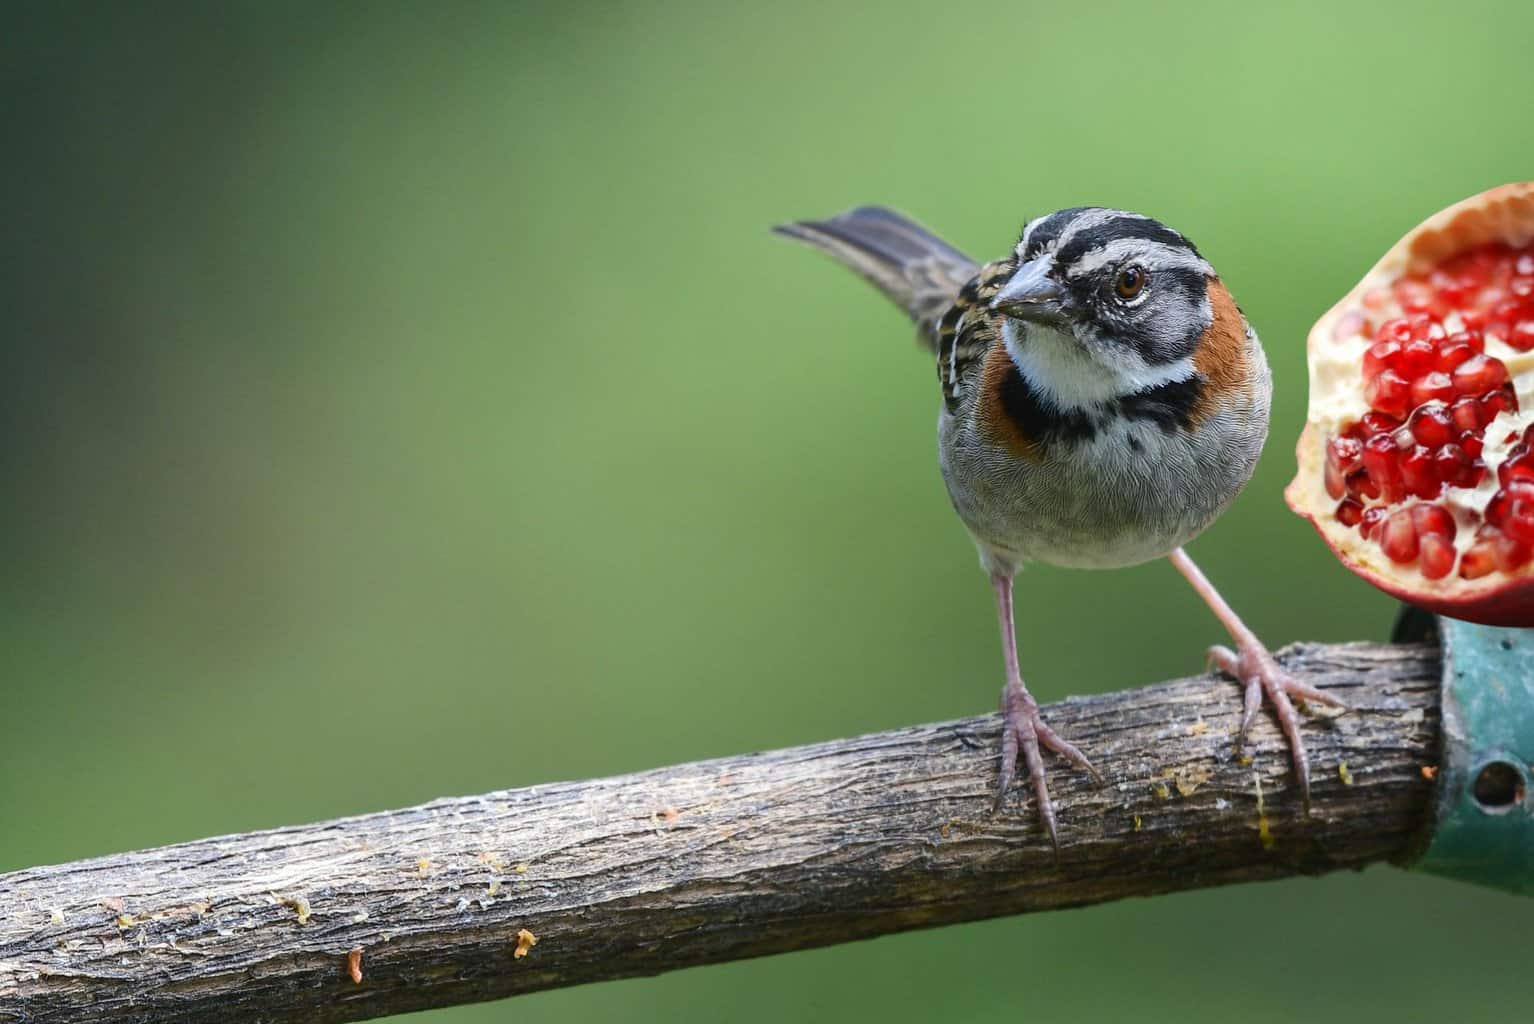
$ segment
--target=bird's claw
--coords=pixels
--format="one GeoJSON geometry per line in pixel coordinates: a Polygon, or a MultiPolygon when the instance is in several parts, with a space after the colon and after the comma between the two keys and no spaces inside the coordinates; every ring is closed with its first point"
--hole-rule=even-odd
{"type": "Polygon", "coordinates": [[[1048,790],[1041,748],[1048,748],[1090,774],[1099,786],[1104,784],[1103,777],[1079,748],[1062,737],[1044,722],[1036,703],[1024,687],[1010,682],[1001,692],[1000,711],[1003,718],[1002,759],[993,811],[998,814],[1016,776],[1018,756],[1021,752],[1034,788],[1040,815],[1057,855],[1059,848],[1055,814],[1048,790]]]}
{"type": "Polygon", "coordinates": [[[1238,750],[1243,747],[1264,695],[1272,705],[1289,745],[1293,767],[1299,781],[1305,815],[1310,814],[1310,799],[1308,755],[1300,730],[1301,717],[1293,702],[1321,704],[1341,709],[1347,708],[1341,700],[1293,677],[1280,666],[1269,651],[1258,642],[1240,645],[1237,651],[1218,645],[1210,647],[1207,653],[1207,663],[1240,682],[1244,691],[1243,712],[1237,739],[1238,750]]]}

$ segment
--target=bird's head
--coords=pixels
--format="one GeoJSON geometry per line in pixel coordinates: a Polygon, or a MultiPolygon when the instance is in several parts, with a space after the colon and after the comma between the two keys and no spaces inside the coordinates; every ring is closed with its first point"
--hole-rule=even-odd
{"type": "Polygon", "coordinates": [[[1125,211],[1079,206],[1029,221],[1015,250],[1017,270],[990,301],[991,308],[1006,318],[1003,331],[1009,351],[1027,376],[1065,405],[1088,405],[1193,375],[1192,357],[1213,320],[1210,287],[1219,286],[1213,270],[1187,238],[1153,219],[1125,211]]]}

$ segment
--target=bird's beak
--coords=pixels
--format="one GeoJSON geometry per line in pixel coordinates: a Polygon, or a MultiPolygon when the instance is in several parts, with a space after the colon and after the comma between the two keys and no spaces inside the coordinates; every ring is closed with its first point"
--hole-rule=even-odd
{"type": "Polygon", "coordinates": [[[1053,258],[1046,255],[1022,264],[990,302],[990,308],[1012,318],[1052,324],[1058,323],[1064,318],[1060,300],[1064,293],[1050,275],[1053,265],[1053,258]]]}

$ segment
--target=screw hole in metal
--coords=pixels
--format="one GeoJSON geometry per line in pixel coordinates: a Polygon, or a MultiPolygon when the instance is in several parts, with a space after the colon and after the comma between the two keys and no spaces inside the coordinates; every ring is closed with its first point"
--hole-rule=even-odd
{"type": "Polygon", "coordinates": [[[1522,776],[1515,766],[1504,761],[1493,761],[1483,766],[1475,778],[1472,789],[1473,798],[1483,811],[1497,814],[1506,813],[1515,806],[1522,803],[1525,795],[1522,776]]]}

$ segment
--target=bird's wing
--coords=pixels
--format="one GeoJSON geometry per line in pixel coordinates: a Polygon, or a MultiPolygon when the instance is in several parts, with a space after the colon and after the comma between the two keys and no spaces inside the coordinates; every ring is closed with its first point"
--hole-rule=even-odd
{"type": "Polygon", "coordinates": [[[1016,270],[1016,258],[1010,257],[986,264],[960,290],[958,297],[937,322],[935,342],[938,376],[945,403],[950,411],[954,411],[976,378],[986,352],[994,346],[1002,344],[1001,329],[1002,317],[989,308],[989,302],[1016,270]]]}

